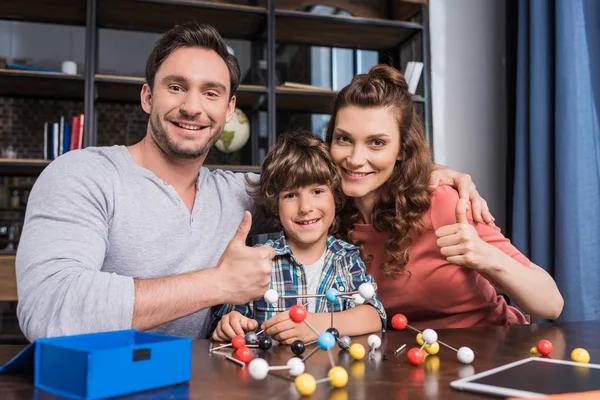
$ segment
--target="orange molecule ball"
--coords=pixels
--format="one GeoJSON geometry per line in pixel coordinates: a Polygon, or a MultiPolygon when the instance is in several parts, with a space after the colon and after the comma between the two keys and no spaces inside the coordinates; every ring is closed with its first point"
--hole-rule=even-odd
{"type": "Polygon", "coordinates": [[[392,318],[391,322],[393,327],[394,328],[398,330],[404,330],[408,323],[408,321],[406,317],[402,314],[397,314],[392,317],[392,318]]]}
{"type": "Polygon", "coordinates": [[[552,343],[550,341],[543,339],[538,342],[537,347],[538,352],[543,355],[546,356],[550,355],[552,353],[553,347],[552,343]]]}
{"type": "Polygon", "coordinates": [[[235,353],[235,357],[240,361],[247,363],[251,361],[252,359],[252,351],[247,347],[243,346],[243,347],[238,348],[235,353]]]}
{"type": "Polygon", "coordinates": [[[242,335],[236,335],[238,336],[234,336],[231,341],[232,345],[233,348],[238,349],[246,345],[245,337],[242,335]]]}
{"type": "Polygon", "coordinates": [[[300,305],[294,305],[290,308],[289,312],[290,320],[291,318],[294,322],[299,323],[303,322],[307,315],[307,313],[306,308],[300,305]]]}
{"type": "Polygon", "coordinates": [[[408,355],[408,360],[414,365],[420,365],[424,360],[424,355],[423,351],[419,348],[413,348],[408,352],[407,357],[408,355]]]}

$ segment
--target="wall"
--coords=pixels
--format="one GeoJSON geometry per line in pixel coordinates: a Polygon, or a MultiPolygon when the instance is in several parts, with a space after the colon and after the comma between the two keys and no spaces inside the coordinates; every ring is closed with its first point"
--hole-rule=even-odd
{"type": "Polygon", "coordinates": [[[487,200],[498,225],[504,230],[506,214],[506,140],[507,131],[505,77],[505,1],[495,0],[430,0],[432,79],[434,154],[436,162],[471,175],[483,197],[487,200]]]}

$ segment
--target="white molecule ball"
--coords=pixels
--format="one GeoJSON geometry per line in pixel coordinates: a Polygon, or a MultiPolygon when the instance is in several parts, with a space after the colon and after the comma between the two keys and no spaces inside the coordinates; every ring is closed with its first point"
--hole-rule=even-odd
{"type": "Polygon", "coordinates": [[[269,369],[269,365],[267,361],[261,358],[256,358],[249,362],[248,369],[249,373],[253,378],[257,380],[261,380],[265,378],[268,374],[269,369]]]}
{"type": "Polygon", "coordinates": [[[457,353],[457,357],[460,362],[464,364],[470,364],[474,359],[474,353],[470,348],[466,347],[462,346],[464,347],[459,348],[457,353]]]}
{"type": "Polygon", "coordinates": [[[359,287],[358,289],[359,293],[365,300],[369,300],[373,297],[375,293],[375,289],[371,283],[362,283],[359,287]]]}
{"type": "Polygon", "coordinates": [[[300,358],[294,357],[287,362],[287,366],[291,369],[289,369],[289,374],[293,376],[298,376],[305,372],[305,364],[300,358]]]}
{"type": "Polygon", "coordinates": [[[381,340],[379,336],[373,334],[369,336],[367,342],[369,347],[373,349],[378,349],[381,345],[381,340]]]}
{"type": "Polygon", "coordinates": [[[432,344],[436,342],[438,340],[438,336],[436,332],[434,330],[430,329],[425,329],[422,333],[422,338],[424,342],[428,344],[432,344]]]}
{"type": "Polygon", "coordinates": [[[359,305],[364,304],[365,300],[359,293],[353,295],[353,302],[357,305],[359,305]]]}
{"type": "Polygon", "coordinates": [[[265,292],[264,297],[265,301],[269,304],[274,304],[278,302],[279,296],[278,292],[276,290],[272,289],[269,289],[265,292]]]}
{"type": "Polygon", "coordinates": [[[458,368],[458,372],[459,378],[466,378],[471,376],[475,374],[474,366],[470,365],[462,365],[458,368]]]}

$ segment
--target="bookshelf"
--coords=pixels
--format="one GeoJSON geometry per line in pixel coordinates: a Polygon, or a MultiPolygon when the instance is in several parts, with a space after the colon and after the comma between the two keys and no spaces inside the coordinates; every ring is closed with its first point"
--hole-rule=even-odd
{"type": "MultiPolygon", "coordinates": [[[[139,90],[144,81],[142,77],[114,76],[97,74],[98,30],[102,28],[149,32],[162,32],[178,21],[193,19],[214,25],[226,39],[242,39],[260,42],[267,47],[268,82],[266,86],[256,85],[241,85],[238,94],[238,105],[249,110],[263,110],[269,113],[269,144],[274,143],[277,128],[272,129],[275,119],[273,114],[282,111],[328,114],[335,91],[301,90],[276,85],[273,72],[275,68],[274,47],[278,44],[291,44],[321,46],[380,51],[392,55],[415,36],[422,35],[423,54],[428,55],[428,35],[427,0],[395,0],[379,1],[379,8],[387,6],[393,19],[354,16],[324,15],[290,9],[295,0],[274,1],[230,0],[207,1],[201,0],[32,0],[27,2],[3,2],[0,6],[0,19],[84,26],[86,31],[86,60],[85,73],[75,76],[20,71],[0,70],[0,96],[32,96],[46,98],[80,99],[84,101],[84,114],[91,116],[85,119],[85,147],[98,143],[94,114],[97,102],[120,102],[131,103],[139,101],[139,90]]],[[[423,93],[414,99],[424,105],[427,136],[430,141],[429,120],[428,56],[423,59],[425,66],[423,80],[423,93]]],[[[258,165],[254,156],[252,164],[258,165]]]]}
{"type": "MultiPolygon", "coordinates": [[[[429,33],[427,11],[427,0],[375,0],[371,2],[333,1],[352,10],[363,9],[377,3],[378,13],[387,12],[387,19],[368,16],[323,15],[294,9],[295,5],[308,2],[299,0],[31,0],[0,2],[0,19],[85,27],[85,68],[80,75],[0,69],[0,96],[74,100],[82,103],[85,116],[84,147],[98,145],[98,128],[96,124],[99,106],[108,103],[139,104],[143,77],[102,74],[98,72],[98,44],[99,30],[104,28],[140,32],[163,32],[179,21],[194,19],[214,25],[226,39],[244,39],[252,44],[251,70],[257,72],[260,58],[266,57],[266,75],[264,83],[244,82],[237,92],[238,105],[249,116],[251,123],[251,139],[244,149],[248,154],[241,160],[242,166],[222,166],[228,169],[258,171],[260,163],[259,153],[275,143],[278,131],[283,130],[277,126],[279,115],[296,113],[313,114],[329,114],[336,91],[285,87],[276,77],[276,48],[282,45],[319,46],[378,51],[381,62],[393,61],[399,67],[402,49],[417,43],[423,57],[424,71],[420,92],[413,97],[423,113],[427,138],[431,142],[430,122],[429,57],[429,33]],[[258,137],[258,116],[260,112],[266,113],[267,137],[258,137]]],[[[16,176],[35,176],[49,164],[46,160],[0,160],[0,174],[16,176]]]]}

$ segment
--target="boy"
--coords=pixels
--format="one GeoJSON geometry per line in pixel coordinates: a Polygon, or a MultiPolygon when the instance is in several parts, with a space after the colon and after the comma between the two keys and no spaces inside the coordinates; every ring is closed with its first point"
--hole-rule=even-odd
{"type": "MultiPolygon", "coordinates": [[[[361,283],[368,282],[374,283],[371,277],[365,275],[365,267],[359,256],[359,249],[330,235],[337,226],[336,211],[343,207],[343,196],[336,167],[331,160],[326,144],[307,130],[293,133],[280,136],[278,144],[269,151],[264,161],[260,179],[254,182],[248,181],[256,204],[268,214],[278,217],[283,229],[280,239],[265,243],[275,249],[270,288],[275,290],[281,295],[325,294],[328,289],[335,288],[341,293],[355,291],[361,283]]],[[[335,303],[329,303],[325,297],[308,299],[280,299],[275,305],[269,304],[262,298],[243,305],[225,305],[217,312],[218,324],[212,336],[213,340],[228,341],[233,337],[255,329],[260,325],[266,335],[270,336],[284,344],[290,344],[297,340],[309,341],[316,339],[315,333],[304,324],[295,323],[289,318],[288,311],[291,306],[309,301],[307,320],[321,333],[331,326],[330,311],[338,311],[334,315],[334,326],[341,335],[353,336],[379,331],[385,326],[386,315],[381,303],[374,297],[361,306],[348,299],[340,299],[335,303]]]]}

